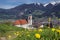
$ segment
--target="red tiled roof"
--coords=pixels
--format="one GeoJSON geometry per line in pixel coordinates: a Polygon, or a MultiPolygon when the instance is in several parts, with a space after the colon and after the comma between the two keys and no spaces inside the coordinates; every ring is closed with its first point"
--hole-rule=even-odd
{"type": "Polygon", "coordinates": [[[16,20],[14,23],[14,25],[20,25],[27,24],[27,21],[24,19],[20,19],[22,20],[16,20]]]}

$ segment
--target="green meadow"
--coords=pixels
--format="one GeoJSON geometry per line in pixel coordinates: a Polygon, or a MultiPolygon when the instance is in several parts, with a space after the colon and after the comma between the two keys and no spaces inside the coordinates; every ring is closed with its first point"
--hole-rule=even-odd
{"type": "Polygon", "coordinates": [[[36,29],[28,29],[20,28],[7,24],[9,25],[5,24],[0,24],[0,40],[4,40],[2,39],[9,40],[60,40],[60,29],[58,28],[48,28],[50,27],[36,29]]]}

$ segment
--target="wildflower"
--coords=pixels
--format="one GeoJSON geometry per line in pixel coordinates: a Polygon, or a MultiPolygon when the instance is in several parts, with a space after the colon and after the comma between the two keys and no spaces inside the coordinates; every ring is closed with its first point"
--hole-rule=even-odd
{"type": "Polygon", "coordinates": [[[35,34],[36,39],[37,38],[40,38],[41,36],[41,35],[37,33],[38,34],[35,34]]]}
{"type": "Polygon", "coordinates": [[[55,30],[55,28],[52,28],[53,33],[55,30]]]}
{"type": "Polygon", "coordinates": [[[13,33],[18,36],[20,33],[18,32],[13,33]]]}
{"type": "Polygon", "coordinates": [[[8,38],[11,38],[11,35],[8,35],[8,38]]]}
{"type": "Polygon", "coordinates": [[[55,30],[59,33],[60,33],[60,30],[59,29],[55,30]]]}
{"type": "Polygon", "coordinates": [[[38,29],[39,33],[40,32],[44,31],[42,29],[38,29]]]}

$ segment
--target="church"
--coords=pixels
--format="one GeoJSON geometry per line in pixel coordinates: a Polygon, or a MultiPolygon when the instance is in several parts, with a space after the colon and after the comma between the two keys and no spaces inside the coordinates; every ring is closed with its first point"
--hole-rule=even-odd
{"type": "Polygon", "coordinates": [[[28,18],[28,20],[24,19],[17,20],[14,22],[14,26],[19,27],[25,28],[30,29],[28,28],[33,28],[32,25],[32,15],[29,15],[28,18]]]}

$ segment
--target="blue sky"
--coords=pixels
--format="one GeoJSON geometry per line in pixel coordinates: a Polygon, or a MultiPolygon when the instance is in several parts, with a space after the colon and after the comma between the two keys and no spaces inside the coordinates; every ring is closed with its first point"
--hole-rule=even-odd
{"type": "Polygon", "coordinates": [[[52,0],[0,0],[0,8],[4,8],[7,9],[12,8],[19,5],[26,3],[28,4],[31,3],[48,3],[54,1],[52,0]]]}

